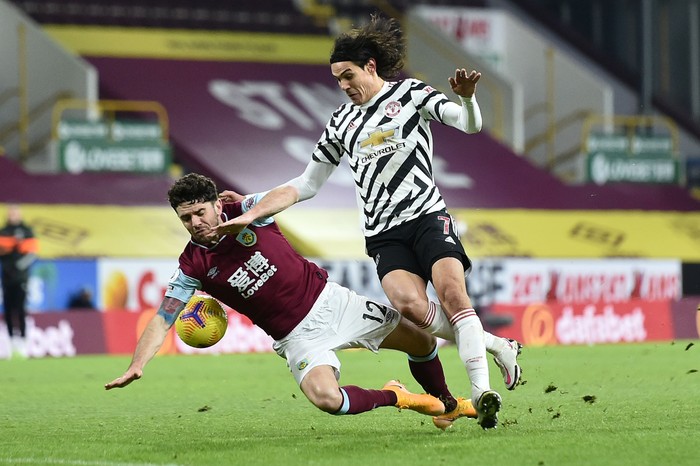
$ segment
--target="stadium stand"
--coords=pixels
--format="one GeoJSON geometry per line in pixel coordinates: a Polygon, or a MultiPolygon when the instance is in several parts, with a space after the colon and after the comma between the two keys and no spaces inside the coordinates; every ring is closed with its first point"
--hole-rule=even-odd
{"type": "MultiPolygon", "coordinates": [[[[127,97],[160,101],[167,107],[171,118],[171,132],[183,164],[196,170],[218,175],[220,184],[246,192],[260,191],[285,181],[293,174],[302,172],[309,154],[304,153],[299,160],[284,155],[287,141],[304,139],[312,146],[325,126],[325,117],[309,119],[308,112],[299,108],[291,92],[303,83],[306,89],[333,89],[326,65],[284,65],[272,63],[208,63],[103,57],[87,57],[91,64],[100,70],[103,91],[117,98],[127,97]],[[230,88],[234,93],[238,84],[255,83],[266,89],[280,90],[280,100],[293,108],[298,121],[309,121],[306,125],[296,124],[286,117],[273,129],[241,117],[243,111],[228,99],[206,92],[213,81],[221,84],[223,92],[230,88]],[[134,80],[128,78],[137,67],[151,80],[134,80]],[[161,85],[167,79],[168,86],[161,85]]],[[[601,209],[696,210],[700,205],[678,186],[567,186],[555,177],[537,168],[486,133],[456,139],[451,129],[433,125],[436,152],[445,162],[447,171],[465,174],[473,180],[470,186],[444,186],[441,190],[449,204],[460,207],[489,208],[540,208],[601,209]]],[[[327,194],[305,202],[302,206],[355,206],[352,185],[325,186],[327,194]]],[[[252,98],[261,113],[266,112],[280,119],[280,112],[267,105],[262,93],[252,98]]]]}
{"type": "MultiPolygon", "coordinates": [[[[329,35],[329,24],[320,24],[319,17],[329,12],[352,21],[378,9],[401,12],[417,4],[476,6],[486,6],[489,1],[406,1],[344,0],[286,1],[281,9],[279,0],[239,1],[233,2],[181,0],[168,1],[140,0],[114,0],[99,2],[87,0],[51,1],[32,1],[14,0],[15,4],[37,21],[46,24],[65,24],[208,30],[219,30],[279,32],[298,34],[329,35]]],[[[203,171],[215,177],[220,184],[247,191],[255,188],[228,177],[221,177],[216,173],[218,167],[225,167],[235,152],[203,150],[194,146],[193,140],[207,140],[210,148],[216,135],[195,134],[202,128],[212,127],[202,122],[222,120],[214,112],[197,114],[178,105],[189,84],[184,82],[181,89],[169,86],[170,92],[161,86],[136,81],[129,83],[130,67],[137,67],[144,73],[159,74],[158,68],[164,66],[156,60],[137,60],[97,57],[86,58],[101,71],[100,87],[102,98],[130,99],[135,97],[162,101],[172,113],[172,141],[179,160],[188,169],[203,171]]],[[[617,193],[600,206],[633,206],[643,202],[642,208],[663,208],[663,201],[671,203],[683,199],[675,208],[685,210],[694,208],[696,204],[683,193],[669,194],[679,189],[666,186],[646,190],[650,195],[628,194],[635,187],[614,187],[609,189],[617,193]]],[[[513,153],[508,153],[513,162],[500,162],[520,166],[521,173],[528,164],[513,153]]],[[[589,207],[591,203],[581,200],[577,205],[581,208],[589,207]]],[[[513,196],[521,205],[525,196],[513,196]]],[[[307,79],[307,72],[303,70],[301,79],[307,79]]],[[[309,137],[313,138],[318,129],[310,132],[309,137]]],[[[297,67],[292,66],[290,71],[293,76],[297,67]]],[[[513,183],[509,190],[518,190],[513,183]]],[[[187,63],[177,65],[187,69],[187,63]]],[[[216,108],[215,103],[210,102],[210,108],[216,108]]],[[[322,76],[324,72],[320,68],[317,73],[322,76]]],[[[478,196],[483,200],[489,196],[478,196]]]]}
{"type": "Polygon", "coordinates": [[[486,0],[237,0],[233,2],[225,2],[218,0],[111,0],[107,1],[87,0],[11,0],[20,8],[39,23],[48,24],[62,24],[172,28],[306,34],[327,34],[334,31],[334,24],[341,23],[345,26],[366,20],[370,13],[380,11],[397,16],[411,7],[422,4],[439,5],[470,6],[475,7],[486,6],[486,0]]]}
{"type": "Polygon", "coordinates": [[[257,32],[275,32],[317,34],[327,33],[327,28],[315,24],[312,18],[299,11],[292,1],[266,0],[238,0],[234,2],[224,2],[213,0],[176,0],[172,1],[152,0],[113,0],[105,2],[92,0],[38,1],[13,1],[23,11],[40,23],[113,26],[171,28],[219,30],[233,30],[257,32]]]}
{"type": "Polygon", "coordinates": [[[89,204],[114,204],[127,206],[138,205],[163,205],[164,195],[172,182],[168,175],[149,176],[109,173],[85,173],[77,175],[65,173],[55,174],[31,174],[22,169],[10,156],[0,156],[0,171],[1,175],[0,192],[0,202],[5,203],[89,204]]]}
{"type": "Polygon", "coordinates": [[[653,16],[653,26],[647,34],[651,37],[653,69],[647,72],[652,75],[653,86],[652,104],[697,138],[700,138],[700,116],[697,112],[700,107],[692,98],[690,89],[699,85],[691,83],[691,67],[697,66],[700,56],[695,56],[695,66],[691,58],[694,46],[697,55],[697,39],[693,45],[691,28],[700,21],[697,5],[694,11],[690,2],[582,2],[575,0],[508,0],[504,2],[527,14],[533,23],[545,27],[603,67],[618,79],[634,89],[640,89],[644,72],[641,49],[643,5],[647,3],[653,16]]]}
{"type": "MultiPolygon", "coordinates": [[[[260,81],[279,74],[280,65],[272,65],[266,72],[263,64],[245,71],[245,65],[230,66],[228,70],[218,64],[207,64],[122,58],[91,56],[87,60],[100,71],[100,98],[157,100],[167,106],[172,122],[172,142],[179,161],[188,169],[202,171],[214,176],[221,185],[250,192],[287,179],[286,173],[301,171],[302,165],[288,167],[276,176],[259,179],[253,186],[254,174],[234,176],[230,173],[241,173],[230,164],[232,159],[241,160],[250,156],[251,151],[274,153],[283,143],[278,139],[261,138],[247,143],[246,138],[251,132],[242,131],[241,138],[245,144],[232,147],[221,135],[226,133],[207,134],[208,130],[226,119],[227,110],[207,94],[196,100],[206,104],[195,108],[182,97],[193,89],[193,82],[210,69],[219,68],[218,75],[244,80],[253,76],[260,81]],[[148,76],[152,76],[152,80],[132,80],[134,68],[148,76]],[[272,143],[267,149],[260,150],[261,139],[272,143]],[[166,78],[169,86],[160,85],[166,78]],[[240,152],[244,146],[248,152],[240,152]]],[[[280,2],[271,0],[226,2],[177,0],[170,2],[146,0],[138,1],[116,0],[101,2],[85,0],[63,1],[17,1],[13,2],[39,22],[47,24],[64,24],[229,30],[277,32],[328,35],[328,26],[320,27],[312,14],[325,6],[342,15],[357,15],[381,8],[403,11],[411,5],[421,4],[484,6],[486,1],[374,1],[369,0],[287,1],[284,8],[280,8],[280,2]]],[[[536,172],[527,162],[501,145],[488,143],[489,151],[504,154],[502,160],[490,166],[508,189],[495,188],[499,183],[483,183],[495,189],[491,197],[488,190],[477,189],[478,193],[459,201],[457,205],[466,207],[491,206],[532,206],[529,200],[542,199],[544,208],[558,208],[565,199],[574,208],[632,208],[693,210],[698,204],[674,186],[608,187],[594,195],[576,194],[576,187],[569,190],[569,195],[541,196],[536,192],[541,183],[533,182],[528,195],[519,191],[529,184],[516,181],[525,173],[530,173],[527,178],[545,180],[548,186],[558,186],[545,191],[549,193],[564,185],[555,178],[536,172]],[[512,169],[513,179],[509,182],[504,181],[509,175],[503,173],[506,166],[512,169]],[[503,191],[512,193],[512,204],[503,197],[503,191]],[[603,192],[611,193],[607,200],[601,201],[603,192]]],[[[312,68],[290,65],[286,72],[302,81],[327,86],[326,67],[312,68]]],[[[318,127],[305,134],[311,140],[316,139],[322,127],[318,127]]],[[[479,162],[479,166],[488,166],[497,156],[479,162]]],[[[293,79],[287,79],[280,84],[286,88],[293,79]]],[[[207,84],[203,81],[199,87],[206,88],[207,84]]],[[[587,192],[600,189],[588,187],[587,192]]]]}

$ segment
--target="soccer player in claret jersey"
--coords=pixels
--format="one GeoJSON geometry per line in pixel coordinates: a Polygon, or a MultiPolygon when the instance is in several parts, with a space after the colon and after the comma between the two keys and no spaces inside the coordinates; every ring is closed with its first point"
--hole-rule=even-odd
{"type": "Polygon", "coordinates": [[[202,290],[247,316],[274,339],[274,350],[287,360],[289,368],[304,394],[317,408],[332,414],[356,414],[384,406],[394,406],[436,416],[458,409],[462,416],[477,417],[469,400],[454,398],[447,388],[435,338],[400,316],[397,310],[359,295],[335,283],[327,281],[327,272],[298,254],[287,241],[272,218],[258,218],[236,235],[221,235],[215,228],[225,220],[239,216],[255,205],[260,196],[252,196],[231,204],[222,204],[213,180],[201,175],[189,174],[179,179],[168,192],[169,202],[192,237],[179,258],[179,268],[171,279],[159,310],[149,323],[139,340],[131,363],[123,375],[105,385],[106,389],[123,387],[142,377],[144,367],[157,352],[174,322],[195,290],[202,290]],[[428,394],[412,394],[399,381],[391,380],[380,390],[372,390],[350,385],[339,387],[340,363],[335,353],[339,349],[363,347],[376,352],[380,347],[407,352],[411,373],[428,394]]]}
{"type": "MultiPolygon", "coordinates": [[[[479,414],[479,423],[484,429],[496,427],[502,397],[490,387],[486,351],[491,353],[500,369],[507,388],[512,390],[519,383],[521,371],[517,361],[521,344],[486,333],[466,291],[465,273],[472,267],[432,174],[433,149],[430,122],[437,121],[466,133],[480,132],[482,121],[475,93],[481,73],[459,69],[448,80],[453,92],[459,96],[459,104],[450,101],[446,95],[417,79],[406,79],[390,82],[403,68],[405,46],[398,21],[373,16],[367,25],[340,35],[336,40],[330,58],[330,72],[350,101],[340,106],[331,116],[303,174],[272,190],[250,212],[219,227],[220,232],[235,233],[255,218],[279,212],[296,203],[314,197],[345,155],[353,173],[358,204],[364,218],[363,227],[368,255],[374,260],[383,289],[393,306],[415,324],[433,334],[455,342],[471,383],[471,399],[479,414]],[[426,291],[428,281],[434,285],[439,304],[430,300],[426,291]]],[[[448,414],[446,420],[457,418],[448,414]]]]}

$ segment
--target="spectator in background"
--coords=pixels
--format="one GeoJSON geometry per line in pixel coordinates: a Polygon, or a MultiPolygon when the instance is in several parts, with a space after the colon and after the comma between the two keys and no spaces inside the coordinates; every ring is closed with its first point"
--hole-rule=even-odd
{"type": "Polygon", "coordinates": [[[68,309],[79,310],[94,310],[93,298],[93,294],[91,290],[87,287],[82,287],[81,289],[71,295],[68,304],[68,309]]]}
{"type": "Polygon", "coordinates": [[[7,213],[7,223],[0,231],[0,263],[2,267],[1,277],[5,319],[14,353],[25,356],[26,322],[26,301],[30,267],[36,260],[38,248],[38,243],[31,228],[23,222],[20,208],[16,205],[9,205],[7,213]]]}

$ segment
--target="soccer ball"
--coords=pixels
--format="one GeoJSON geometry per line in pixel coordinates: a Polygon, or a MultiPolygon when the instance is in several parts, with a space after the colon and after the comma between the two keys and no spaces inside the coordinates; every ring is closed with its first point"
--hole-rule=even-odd
{"type": "Polygon", "coordinates": [[[227,314],[217,300],[210,296],[198,295],[194,295],[189,301],[176,320],[175,325],[177,333],[181,340],[188,345],[197,348],[204,348],[209,347],[217,343],[224,335],[227,329],[227,314]]]}

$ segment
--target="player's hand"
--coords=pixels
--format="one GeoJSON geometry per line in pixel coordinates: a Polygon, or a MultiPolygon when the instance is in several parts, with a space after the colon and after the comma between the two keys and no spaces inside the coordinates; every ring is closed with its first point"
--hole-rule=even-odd
{"type": "Polygon", "coordinates": [[[246,197],[242,195],[230,190],[223,190],[219,195],[219,199],[224,203],[234,203],[242,200],[246,197]]]}
{"type": "Polygon", "coordinates": [[[109,390],[113,388],[122,388],[127,386],[132,382],[141,378],[143,374],[141,370],[129,370],[120,377],[106,384],[104,389],[109,390]]]}
{"type": "Polygon", "coordinates": [[[242,222],[239,217],[237,217],[222,223],[221,223],[212,229],[219,238],[225,235],[237,235],[249,224],[246,222],[242,222]]]}
{"type": "Polygon", "coordinates": [[[460,69],[456,69],[454,77],[449,77],[448,80],[453,92],[462,97],[467,98],[471,98],[474,94],[476,90],[476,86],[481,76],[481,73],[474,70],[468,73],[464,68],[460,69]]]}

